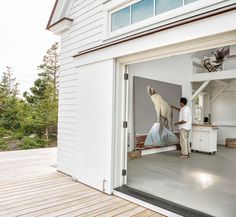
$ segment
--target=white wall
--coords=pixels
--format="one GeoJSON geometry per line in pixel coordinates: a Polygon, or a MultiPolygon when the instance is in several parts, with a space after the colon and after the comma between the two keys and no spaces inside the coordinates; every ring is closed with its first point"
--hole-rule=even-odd
{"type": "Polygon", "coordinates": [[[112,151],[113,143],[113,100],[115,100],[113,96],[114,92],[114,63],[112,59],[105,61],[80,67],[76,69],[78,81],[77,111],[76,138],[76,148],[74,151],[75,165],[74,163],[75,178],[79,181],[102,191],[104,186],[106,193],[111,193],[112,189],[112,157],[113,149],[112,151]]]}
{"type": "MultiPolygon", "coordinates": [[[[236,138],[236,108],[236,80],[234,80],[231,84],[229,88],[211,105],[212,121],[213,123],[214,121],[217,126],[218,124],[218,144],[226,145],[225,144],[225,139],[228,138],[236,138]]],[[[219,87],[213,87],[210,94],[214,96],[219,90],[219,87]]]]}

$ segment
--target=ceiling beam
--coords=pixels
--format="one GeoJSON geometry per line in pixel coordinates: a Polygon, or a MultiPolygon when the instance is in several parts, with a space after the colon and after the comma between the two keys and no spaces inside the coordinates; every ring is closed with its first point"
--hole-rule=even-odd
{"type": "Polygon", "coordinates": [[[226,70],[214,72],[204,73],[200,73],[192,74],[191,81],[192,82],[200,82],[216,80],[221,80],[232,79],[236,79],[236,69],[232,69],[234,70],[226,70]]]}
{"type": "Polygon", "coordinates": [[[197,96],[201,93],[210,82],[211,81],[205,81],[194,93],[191,98],[191,100],[192,102],[195,98],[197,96]]]}

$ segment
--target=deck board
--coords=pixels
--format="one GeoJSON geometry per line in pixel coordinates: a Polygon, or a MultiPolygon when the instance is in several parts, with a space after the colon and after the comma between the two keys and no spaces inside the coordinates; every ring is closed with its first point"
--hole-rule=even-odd
{"type": "Polygon", "coordinates": [[[155,216],[162,217],[164,216],[159,214],[118,197],[105,194],[78,182],[74,182],[70,177],[57,171],[55,167],[56,163],[56,148],[51,148],[47,149],[39,149],[23,151],[7,152],[0,152],[0,216],[5,217],[27,216],[32,217],[40,216],[43,217],[66,216],[70,217],[74,216],[87,217],[94,216],[106,217],[116,216],[124,217],[128,216],[141,217],[155,216]]]}

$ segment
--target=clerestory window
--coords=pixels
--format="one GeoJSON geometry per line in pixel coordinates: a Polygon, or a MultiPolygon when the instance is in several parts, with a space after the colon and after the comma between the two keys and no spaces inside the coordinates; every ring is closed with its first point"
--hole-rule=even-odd
{"type": "Polygon", "coordinates": [[[138,22],[149,18],[163,13],[191,3],[196,1],[198,0],[141,0],[112,13],[111,14],[111,30],[112,32],[122,28],[138,22]]]}

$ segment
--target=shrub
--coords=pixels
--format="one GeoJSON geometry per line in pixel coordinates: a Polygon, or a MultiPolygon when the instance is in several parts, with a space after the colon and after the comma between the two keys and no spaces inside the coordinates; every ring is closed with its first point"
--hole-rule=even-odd
{"type": "Polygon", "coordinates": [[[13,136],[15,139],[19,139],[20,140],[24,138],[24,133],[22,131],[18,131],[14,133],[13,136]]]}
{"type": "Polygon", "coordinates": [[[39,138],[33,138],[25,137],[22,139],[22,143],[20,144],[20,148],[23,149],[30,149],[39,148],[43,148],[47,146],[47,144],[46,140],[39,138]]]}
{"type": "Polygon", "coordinates": [[[4,139],[0,139],[0,151],[5,151],[9,150],[9,148],[5,140],[4,139]]]}
{"type": "Polygon", "coordinates": [[[36,139],[35,137],[36,142],[42,147],[47,147],[48,145],[48,141],[45,139],[37,137],[36,139]]]}
{"type": "Polygon", "coordinates": [[[0,127],[0,137],[12,136],[12,131],[4,129],[3,127],[0,127]]]}

